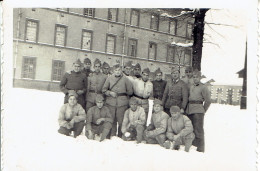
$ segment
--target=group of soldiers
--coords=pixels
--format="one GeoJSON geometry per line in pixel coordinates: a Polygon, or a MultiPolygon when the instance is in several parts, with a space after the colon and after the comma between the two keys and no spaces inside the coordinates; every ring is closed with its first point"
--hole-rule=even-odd
{"type": "Polygon", "coordinates": [[[181,145],[185,145],[185,151],[189,151],[191,145],[196,146],[198,152],[204,152],[205,148],[204,137],[204,115],[210,105],[210,96],[208,88],[200,82],[201,76],[201,72],[197,70],[193,71],[192,67],[185,68],[185,77],[180,79],[180,72],[179,67],[172,67],[170,80],[166,81],[162,79],[163,74],[159,67],[155,72],[155,78],[152,82],[149,77],[150,73],[149,68],[141,69],[140,63],[133,66],[131,61],[125,63],[123,69],[118,63],[111,68],[105,61],[103,65],[99,59],[95,60],[93,65],[94,71],[91,70],[92,63],[90,59],[86,58],[82,64],[79,59],[73,63],[73,70],[66,72],[63,77],[60,83],[60,89],[65,95],[64,104],[61,108],[59,116],[59,133],[69,136],[73,132],[75,137],[81,134],[85,125],[85,134],[87,138],[102,141],[113,136],[117,136],[127,141],[131,140],[135,140],[139,143],[158,144],[165,148],[178,150],[181,145]],[[150,123],[147,127],[147,121],[149,109],[149,99],[153,100],[152,115],[150,123]]]}

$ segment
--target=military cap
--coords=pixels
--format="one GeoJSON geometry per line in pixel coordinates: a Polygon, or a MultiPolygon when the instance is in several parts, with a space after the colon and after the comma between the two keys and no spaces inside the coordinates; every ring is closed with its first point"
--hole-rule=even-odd
{"type": "Polygon", "coordinates": [[[81,59],[77,59],[73,64],[77,64],[81,66],[82,66],[82,64],[80,60],[81,59]]]}
{"type": "Polygon", "coordinates": [[[130,106],[132,104],[137,104],[137,99],[135,97],[131,97],[129,101],[130,106]]]}
{"type": "Polygon", "coordinates": [[[150,72],[149,68],[146,68],[141,72],[144,73],[150,74],[150,72]]]}
{"type": "Polygon", "coordinates": [[[193,75],[198,75],[196,76],[201,77],[201,75],[202,75],[200,71],[196,69],[196,70],[193,71],[193,75]]]}
{"type": "Polygon", "coordinates": [[[155,72],[155,75],[159,74],[157,73],[162,73],[162,72],[159,67],[155,72]]]}
{"type": "Polygon", "coordinates": [[[84,60],[84,64],[90,63],[91,65],[91,60],[89,58],[85,58],[84,60]]]}
{"type": "Polygon", "coordinates": [[[172,73],[176,71],[180,72],[179,67],[177,66],[173,66],[171,69],[171,73],[172,73]]]}
{"type": "Polygon", "coordinates": [[[101,65],[101,61],[99,59],[95,59],[94,64],[94,65],[99,64],[101,65]]]}
{"type": "Polygon", "coordinates": [[[137,69],[141,69],[141,67],[139,63],[137,63],[134,67],[135,69],[139,68],[137,69]]]}
{"type": "Polygon", "coordinates": [[[97,94],[96,99],[95,97],[96,102],[103,102],[104,101],[104,97],[100,94],[97,94]]]}
{"type": "Polygon", "coordinates": [[[187,66],[185,69],[185,71],[191,71],[192,73],[193,69],[191,66],[187,66]]]}
{"type": "Polygon", "coordinates": [[[109,64],[105,62],[104,62],[102,66],[104,68],[110,68],[109,64]]]}
{"type": "Polygon", "coordinates": [[[132,61],[129,61],[125,63],[124,67],[132,67],[132,61]]]}
{"type": "Polygon", "coordinates": [[[78,98],[78,94],[74,91],[76,90],[69,90],[68,93],[68,97],[73,96],[76,98],[78,98]]]}
{"type": "Polygon", "coordinates": [[[162,105],[162,101],[158,99],[155,99],[154,101],[154,105],[158,104],[161,105],[162,105]]]}
{"type": "Polygon", "coordinates": [[[113,67],[114,69],[121,68],[120,64],[115,64],[113,67]]]}
{"type": "Polygon", "coordinates": [[[170,111],[170,113],[173,113],[180,112],[180,108],[177,106],[171,106],[170,111]]]}

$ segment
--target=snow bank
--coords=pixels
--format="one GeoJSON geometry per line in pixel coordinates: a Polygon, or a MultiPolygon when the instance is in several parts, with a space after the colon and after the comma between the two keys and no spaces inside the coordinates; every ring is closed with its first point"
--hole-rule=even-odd
{"type": "Polygon", "coordinates": [[[3,124],[4,128],[3,132],[4,140],[4,170],[40,170],[102,170],[106,169],[113,170],[193,170],[255,170],[255,115],[238,109],[240,107],[215,104],[211,106],[205,117],[206,151],[204,154],[196,152],[193,146],[189,153],[184,152],[182,146],[180,151],[166,150],[158,145],[138,144],[134,142],[125,142],[120,139],[115,137],[110,140],[106,140],[102,143],[87,139],[82,135],[75,139],[71,137],[64,136],[57,133],[58,125],[57,121],[59,109],[63,102],[63,94],[59,93],[15,88],[12,91],[12,101],[6,105],[3,124]]]}

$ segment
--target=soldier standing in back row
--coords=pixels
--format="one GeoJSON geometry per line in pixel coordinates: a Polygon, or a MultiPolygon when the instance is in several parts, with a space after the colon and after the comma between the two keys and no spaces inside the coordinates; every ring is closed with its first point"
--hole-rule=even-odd
{"type": "Polygon", "coordinates": [[[126,77],[130,80],[133,85],[135,78],[135,77],[131,75],[132,67],[132,61],[128,61],[124,66],[124,73],[126,77]]]}
{"type": "Polygon", "coordinates": [[[114,71],[113,75],[109,76],[106,80],[104,85],[102,91],[106,96],[106,104],[110,111],[115,117],[114,118],[113,126],[111,132],[111,136],[116,136],[117,128],[117,122],[118,124],[118,137],[122,138],[122,134],[121,129],[125,111],[128,107],[129,103],[129,96],[133,94],[133,88],[131,82],[123,75],[121,67],[118,63],[117,65],[114,66],[114,71]]]}
{"type": "Polygon", "coordinates": [[[153,94],[154,98],[161,100],[162,100],[163,95],[167,82],[163,80],[162,79],[162,72],[159,67],[155,72],[155,79],[156,80],[152,81],[153,85],[153,94]]]}
{"type": "Polygon", "coordinates": [[[91,60],[89,58],[85,58],[84,61],[84,67],[82,71],[82,73],[83,73],[88,77],[90,73],[93,73],[93,71],[91,71],[91,60]]]}
{"type": "Polygon", "coordinates": [[[150,82],[148,78],[149,78],[150,70],[147,68],[142,71],[142,78],[138,78],[134,80],[133,86],[134,92],[134,97],[137,99],[138,105],[144,108],[146,115],[146,120],[147,120],[149,108],[149,103],[148,99],[151,98],[153,98],[153,86],[152,82],[150,82]]]}
{"type": "Polygon", "coordinates": [[[111,68],[110,67],[108,63],[104,62],[102,66],[102,70],[103,74],[107,75],[108,76],[111,74],[109,73],[111,68]]]}
{"type": "Polygon", "coordinates": [[[98,59],[97,58],[94,62],[94,72],[89,74],[88,81],[88,87],[86,95],[86,103],[87,101],[86,108],[86,112],[88,112],[88,109],[93,106],[95,106],[95,99],[97,95],[98,94],[102,94],[102,89],[105,82],[107,78],[107,75],[103,74],[100,70],[101,70],[101,61],[98,59]]]}
{"type": "Polygon", "coordinates": [[[187,85],[189,89],[192,84],[193,86],[193,68],[190,66],[189,66],[185,68],[185,75],[182,79],[187,85]]]}
{"type": "Polygon", "coordinates": [[[176,106],[180,107],[181,111],[181,113],[184,113],[184,111],[186,108],[188,100],[188,88],[185,82],[181,80],[180,79],[180,74],[179,67],[173,67],[172,70],[172,74],[171,72],[172,79],[168,81],[163,95],[162,102],[165,108],[165,112],[170,116],[171,116],[170,111],[171,106],[176,106]]]}
{"type": "Polygon", "coordinates": [[[86,75],[80,72],[80,69],[82,65],[81,61],[79,59],[73,63],[73,71],[67,72],[64,75],[60,83],[60,90],[65,94],[64,103],[68,103],[68,92],[69,90],[73,90],[77,93],[78,97],[78,102],[84,109],[85,107],[85,95],[84,97],[87,87],[87,79],[86,75]]]}
{"type": "Polygon", "coordinates": [[[134,68],[133,72],[135,77],[137,78],[141,78],[141,67],[139,63],[138,63],[134,66],[133,70],[134,68]]]}
{"type": "Polygon", "coordinates": [[[201,76],[201,72],[199,71],[195,71],[193,72],[193,76],[194,84],[190,86],[189,95],[189,100],[186,112],[188,116],[192,122],[194,130],[195,136],[195,140],[193,141],[193,145],[197,147],[197,151],[202,152],[206,151],[205,150],[204,133],[204,127],[203,129],[204,123],[204,116],[210,105],[211,104],[210,93],[207,86],[206,86],[200,82],[201,76]]]}

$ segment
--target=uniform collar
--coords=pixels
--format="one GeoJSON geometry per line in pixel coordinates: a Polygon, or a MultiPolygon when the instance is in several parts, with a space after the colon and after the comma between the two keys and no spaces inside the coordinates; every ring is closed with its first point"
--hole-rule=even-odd
{"type": "Polygon", "coordinates": [[[179,78],[176,80],[172,79],[174,84],[178,83],[180,79],[179,78]]]}

